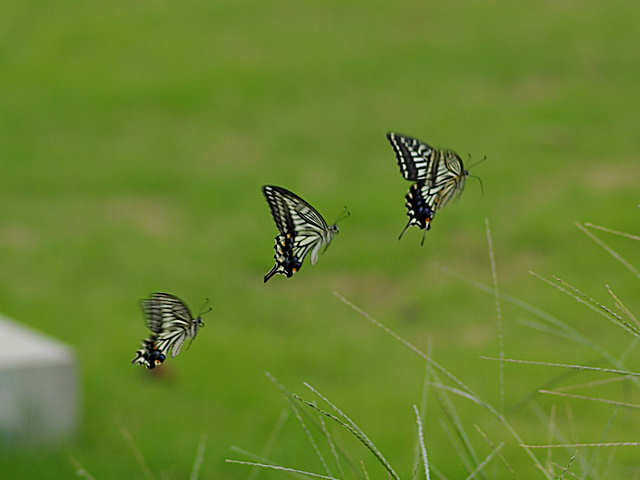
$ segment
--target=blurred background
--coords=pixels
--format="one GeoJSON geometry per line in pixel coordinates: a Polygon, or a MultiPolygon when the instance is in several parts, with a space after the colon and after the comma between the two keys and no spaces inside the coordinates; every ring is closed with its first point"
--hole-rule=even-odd
{"type": "MultiPolygon", "coordinates": [[[[2,478],[71,478],[74,458],[97,478],[127,478],[144,476],[121,429],[125,428],[156,478],[188,479],[201,435],[209,437],[199,478],[248,478],[248,467],[224,464],[225,457],[242,458],[230,445],[261,453],[286,402],[264,373],[269,371],[291,390],[313,399],[301,382],[314,384],[361,425],[405,479],[411,474],[416,434],[412,404],[421,402],[425,362],[331,295],[336,290],[425,351],[430,340],[433,356],[490,403],[499,405],[498,363],[479,359],[498,354],[495,299],[441,268],[487,285],[492,283],[484,221],[491,221],[500,289],[556,316],[615,357],[626,351],[626,367],[638,372],[640,359],[631,335],[527,273],[556,274],[605,303],[612,304],[604,286],[607,282],[632,311],[638,312],[638,278],[574,226],[576,219],[639,234],[639,7],[629,2],[343,2],[223,1],[4,2],[0,28],[0,312],[71,346],[77,355],[80,399],[78,429],[67,441],[47,446],[3,444],[0,448],[2,478]],[[406,221],[404,196],[410,184],[402,178],[384,134],[392,129],[485,161],[470,172],[483,178],[484,194],[472,178],[461,197],[439,213],[422,249],[417,228],[396,240],[406,221]],[[269,182],[298,192],[331,221],[348,205],[352,213],[329,249],[312,268],[307,262],[294,278],[276,277],[264,286],[262,276],[272,267],[275,227],[259,188],[269,182]],[[138,300],[154,291],[172,291],[195,309],[209,296],[214,307],[191,349],[168,361],[158,376],[129,363],[146,332],[138,300]]],[[[505,413],[523,439],[531,443],[563,443],[550,432],[549,415],[569,442],[638,441],[638,410],[535,393],[537,389],[607,378],[549,368],[505,365],[505,413]]],[[[548,331],[529,328],[535,315],[503,301],[504,347],[506,357],[610,366],[598,352],[548,331]]],[[[501,452],[521,479],[543,477],[509,434],[489,413],[466,399],[451,398],[481,459],[492,450],[472,425],[477,424],[495,444],[507,442],[501,452]]],[[[430,395],[424,430],[431,462],[448,478],[465,478],[468,474],[442,424],[447,421],[436,396],[430,395]]],[[[269,459],[322,474],[323,468],[292,416],[273,443],[269,459]]],[[[638,447],[604,451],[580,450],[594,471],[585,478],[633,478],[640,470],[638,447]]],[[[620,382],[580,393],[632,403],[638,387],[620,382]]],[[[635,266],[640,265],[639,242],[593,231],[635,266]]],[[[386,475],[363,447],[345,437],[343,446],[355,462],[364,459],[373,478],[386,475]]],[[[488,478],[514,478],[500,460],[485,469],[488,478]]],[[[550,450],[550,461],[566,466],[575,450],[550,450]]],[[[263,478],[282,478],[284,474],[261,472],[263,478]]],[[[547,450],[536,453],[546,463],[547,450]]]]}

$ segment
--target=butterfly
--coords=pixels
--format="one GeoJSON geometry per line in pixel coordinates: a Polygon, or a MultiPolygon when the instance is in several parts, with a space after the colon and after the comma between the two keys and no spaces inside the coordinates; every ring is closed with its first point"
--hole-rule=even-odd
{"type": "Polygon", "coordinates": [[[186,304],[176,296],[166,293],[153,293],[149,298],[141,301],[142,308],[146,318],[146,324],[152,334],[142,342],[142,348],[136,351],[136,356],[130,363],[144,365],[151,370],[164,362],[169,352],[174,357],[178,355],[186,339],[194,340],[199,328],[204,326],[202,315],[211,311],[212,307],[194,318],[186,304]]]}
{"type": "Polygon", "coordinates": [[[414,138],[389,131],[387,138],[391,144],[403,177],[407,180],[415,182],[410,188],[405,197],[409,221],[400,234],[399,239],[403,236],[409,226],[415,225],[424,230],[421,245],[423,245],[426,233],[430,228],[436,211],[442,208],[457,194],[463,190],[465,181],[469,173],[464,167],[460,156],[452,150],[435,148],[414,138]]]}
{"type": "Polygon", "coordinates": [[[328,225],[322,216],[309,204],[293,192],[281,187],[270,185],[262,186],[262,191],[270,208],[272,215],[280,234],[275,237],[274,254],[275,265],[264,277],[265,284],[276,273],[285,275],[289,278],[300,269],[305,256],[310,252],[312,266],[317,262],[319,252],[323,246],[327,249],[338,229],[336,224],[328,225]]]}

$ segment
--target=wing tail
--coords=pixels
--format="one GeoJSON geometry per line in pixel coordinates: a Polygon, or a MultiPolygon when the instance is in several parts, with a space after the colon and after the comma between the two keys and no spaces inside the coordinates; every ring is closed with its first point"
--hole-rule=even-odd
{"type": "Polygon", "coordinates": [[[401,232],[398,238],[399,241],[403,236],[406,231],[411,224],[411,221],[409,221],[405,226],[401,232]]]}
{"type": "Polygon", "coordinates": [[[272,268],[264,277],[264,283],[266,283],[271,277],[277,273],[278,266],[277,262],[272,268]]]}

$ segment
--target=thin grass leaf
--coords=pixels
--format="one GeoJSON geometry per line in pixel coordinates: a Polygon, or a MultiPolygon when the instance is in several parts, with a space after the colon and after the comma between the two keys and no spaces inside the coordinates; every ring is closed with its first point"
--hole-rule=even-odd
{"type": "MultiPolygon", "coordinates": [[[[480,427],[476,424],[473,425],[479,433],[487,443],[493,450],[496,446],[494,442],[490,440],[484,431],[482,431],[480,427]]],[[[515,478],[516,474],[515,471],[500,452],[497,452],[498,457],[500,458],[502,462],[509,471],[515,478]]]]}
{"type": "Polygon", "coordinates": [[[503,447],[504,443],[502,441],[485,459],[482,463],[480,463],[476,469],[467,477],[466,476],[466,480],[470,480],[476,477],[476,475],[480,473],[483,468],[489,463],[499,450],[503,447]]]}
{"type": "Polygon", "coordinates": [[[604,471],[603,476],[605,478],[611,478],[609,474],[609,473],[611,469],[611,465],[613,464],[613,460],[617,452],[617,448],[612,448],[609,455],[608,456],[606,467],[604,471]]]}
{"type": "Polygon", "coordinates": [[[314,478],[319,478],[329,480],[339,480],[334,477],[310,472],[305,471],[293,468],[276,465],[264,464],[252,462],[249,462],[231,459],[225,459],[225,463],[239,464],[243,465],[256,466],[261,468],[270,469],[288,472],[292,472],[307,476],[314,478]]]}
{"type": "Polygon", "coordinates": [[[313,449],[320,460],[327,475],[331,475],[328,465],[317,444],[295,404],[292,400],[292,394],[286,390],[284,386],[279,383],[269,372],[266,372],[266,376],[279,388],[289,404],[291,408],[302,427],[313,449]]]}
{"type": "Polygon", "coordinates": [[[334,458],[335,463],[341,478],[344,478],[345,476],[334,441],[333,440],[332,436],[327,428],[326,424],[322,415],[317,415],[323,432],[326,438],[331,451],[334,458]]]}
{"type": "MultiPolygon", "coordinates": [[[[463,394],[467,398],[472,399],[485,408],[497,418],[510,433],[519,444],[523,443],[518,434],[505,417],[489,404],[481,401],[473,394],[472,390],[459,380],[447,370],[400,336],[358,307],[353,304],[337,292],[333,294],[357,312],[362,314],[366,318],[375,325],[382,329],[394,338],[409,348],[421,357],[431,363],[439,370],[446,374],[448,378],[452,379],[465,390],[455,389],[455,391],[463,394]]],[[[525,452],[533,462],[535,466],[543,472],[548,480],[553,480],[544,469],[535,455],[529,450],[525,448],[525,452]]]]}
{"type": "MultiPolygon", "coordinates": [[[[612,426],[613,422],[616,417],[618,412],[618,407],[612,413],[601,435],[600,442],[601,443],[605,441],[606,437],[610,430],[612,426]]],[[[583,478],[585,478],[589,472],[597,472],[596,463],[598,459],[599,450],[597,448],[592,454],[590,461],[588,462],[589,470],[585,473],[583,478]]]]}
{"type": "Polygon", "coordinates": [[[556,444],[548,444],[542,445],[526,444],[527,447],[533,449],[561,448],[598,448],[623,447],[640,447],[640,442],[598,442],[596,443],[578,443],[556,444]]]}
{"type": "Polygon", "coordinates": [[[442,419],[440,419],[440,425],[443,430],[447,436],[452,449],[455,451],[462,463],[467,473],[471,473],[474,468],[471,463],[469,459],[465,456],[465,450],[459,445],[462,441],[459,436],[456,436],[447,423],[442,419]]]}
{"type": "Polygon", "coordinates": [[[443,472],[438,469],[432,463],[431,465],[431,469],[434,474],[441,480],[447,480],[449,479],[445,476],[443,472]]]}
{"type": "Polygon", "coordinates": [[[73,465],[75,469],[75,472],[76,476],[87,479],[88,480],[95,480],[95,479],[78,461],[78,460],[74,458],[76,457],[70,456],[70,461],[73,465]]]}
{"type": "MultiPolygon", "coordinates": [[[[556,405],[554,404],[551,409],[551,413],[549,417],[548,428],[548,444],[553,440],[555,429],[555,425],[556,405]]],[[[551,474],[554,475],[551,459],[552,456],[551,449],[547,449],[547,466],[551,474]]]]}
{"type": "MultiPolygon", "coordinates": [[[[336,413],[342,417],[340,421],[349,425],[364,441],[366,447],[372,451],[377,458],[382,458],[390,468],[390,463],[386,460],[382,454],[371,440],[359,426],[347,415],[318,390],[307,382],[303,382],[303,385],[322,400],[333,409],[336,413]]],[[[393,471],[392,467],[390,470],[389,471],[393,471]]]]}
{"type": "Polygon", "coordinates": [[[199,472],[203,461],[206,444],[207,436],[204,434],[202,434],[198,447],[192,470],[190,477],[190,480],[198,480],[199,472]]]}
{"type": "MultiPolygon", "coordinates": [[[[421,404],[420,408],[421,416],[421,421],[424,425],[427,408],[427,402],[429,390],[430,372],[432,367],[427,361],[425,364],[425,377],[423,382],[423,386],[421,398],[421,404]]],[[[417,476],[420,456],[420,450],[419,439],[417,439],[414,451],[414,456],[412,472],[412,479],[417,480],[417,476]]],[[[427,354],[432,357],[431,338],[429,338],[427,349],[427,354]]]]}
{"type": "Polygon", "coordinates": [[[633,321],[638,329],[640,329],[640,322],[637,318],[619,298],[613,291],[609,285],[605,283],[605,287],[608,292],[614,300],[619,309],[625,313],[629,318],[629,319],[633,321]]]}
{"type": "MultiPolygon", "coordinates": [[[[548,418],[542,409],[537,402],[532,402],[532,409],[539,419],[541,423],[548,423],[548,418]]],[[[563,444],[568,444],[572,442],[574,437],[570,440],[563,434],[561,430],[556,427],[554,433],[556,438],[563,444]]],[[[582,455],[577,457],[580,463],[582,471],[587,471],[587,462],[586,458],[582,455]]],[[[572,449],[567,453],[571,454],[575,453],[572,449]]]]}
{"type": "Polygon", "coordinates": [[[633,329],[628,322],[625,321],[619,316],[603,305],[598,304],[601,308],[596,307],[588,300],[594,300],[591,299],[575,287],[573,287],[556,276],[553,277],[568,288],[568,290],[558,283],[555,283],[550,280],[543,277],[535,272],[530,270],[529,273],[533,276],[573,298],[578,302],[586,306],[593,311],[600,314],[617,326],[622,328],[629,333],[633,335],[639,336],[640,334],[633,329]],[[574,293],[573,293],[569,290],[574,290],[574,293]]]}
{"type": "Polygon", "coordinates": [[[562,392],[543,390],[539,390],[540,393],[559,396],[571,398],[580,399],[603,403],[613,405],[636,409],[640,409],[640,404],[634,404],[622,402],[606,399],[594,397],[580,395],[574,394],[569,394],[562,392]]]}
{"type": "Polygon", "coordinates": [[[438,370],[444,374],[448,378],[455,383],[462,389],[470,392],[470,389],[465,384],[437,362],[412,344],[400,336],[388,327],[377,320],[359,307],[352,303],[338,292],[334,291],[333,294],[344,303],[355,311],[360,314],[372,323],[403,344],[412,351],[434,366],[438,370]]]}
{"type": "Polygon", "coordinates": [[[368,472],[366,468],[363,460],[361,460],[361,466],[366,480],[370,480],[370,478],[368,472]]]}
{"type": "Polygon", "coordinates": [[[517,323],[528,328],[541,332],[549,334],[562,338],[568,339],[573,341],[574,340],[570,334],[555,328],[542,322],[534,320],[522,318],[518,317],[516,320],[517,323]]]}
{"type": "Polygon", "coordinates": [[[567,465],[563,467],[560,465],[557,466],[564,469],[560,472],[560,475],[557,480],[563,480],[566,475],[568,474],[575,478],[579,478],[576,475],[569,471],[576,457],[574,454],[569,460],[567,465]]]}
{"type": "MultiPolygon", "coordinates": [[[[261,453],[261,457],[265,458],[269,456],[274,445],[284,425],[289,417],[289,409],[283,408],[276,423],[273,428],[261,453]]],[[[258,467],[254,467],[249,473],[248,480],[254,480],[258,474],[260,470],[258,467]]]]}
{"type": "MultiPolygon", "coordinates": [[[[502,315],[498,285],[497,272],[492,237],[488,218],[485,218],[485,223],[488,246],[494,293],[495,297],[495,303],[497,322],[497,332],[499,352],[500,359],[504,358],[504,339],[502,315]]],[[[505,393],[504,378],[504,362],[501,360],[499,363],[499,388],[500,400],[499,411],[504,415],[504,397],[505,393]]]]}
{"type": "Polygon", "coordinates": [[[141,452],[137,447],[130,433],[123,425],[119,425],[120,432],[123,437],[127,442],[134,455],[135,458],[140,467],[143,472],[144,476],[148,479],[153,479],[155,478],[152,472],[146,463],[145,459],[141,452]]]}
{"type": "MultiPolygon", "coordinates": [[[[469,437],[466,432],[454,405],[447,394],[446,390],[440,390],[436,392],[443,411],[451,424],[455,429],[457,435],[461,441],[467,453],[470,457],[473,463],[472,467],[465,461],[465,457],[458,451],[458,454],[465,465],[469,474],[478,465],[480,461],[471,442],[469,437]]],[[[439,377],[434,371],[433,376],[435,383],[440,383],[439,377]]]]}
{"type": "Polygon", "coordinates": [[[628,238],[634,240],[640,241],[640,236],[635,235],[615,230],[602,226],[593,224],[589,222],[585,222],[583,225],[587,227],[599,230],[617,235],[628,238]]]}
{"type": "Polygon", "coordinates": [[[628,380],[632,377],[628,376],[622,376],[620,377],[616,377],[577,384],[560,387],[556,387],[556,391],[569,391],[578,389],[583,388],[591,388],[602,385],[624,381],[628,380]]]}
{"type": "Polygon", "coordinates": [[[414,411],[416,416],[416,420],[418,429],[418,436],[422,457],[426,480],[430,480],[429,465],[426,448],[424,442],[423,429],[420,414],[416,405],[413,405],[414,411]]]}
{"type": "Polygon", "coordinates": [[[578,222],[574,222],[576,226],[595,242],[623,265],[638,278],[640,278],[640,272],[632,265],[612,248],[589,231],[582,225],[578,222]]]}
{"type": "MultiPolygon", "coordinates": [[[[326,411],[321,409],[313,402],[307,401],[294,394],[294,398],[310,408],[332,420],[340,425],[352,434],[374,455],[387,471],[395,480],[399,480],[399,477],[394,470],[391,465],[365,433],[352,421],[344,414],[335,408],[343,417],[342,419],[326,411]]],[[[318,392],[314,388],[314,393],[318,392]]],[[[322,396],[321,398],[326,401],[322,396]]]]}
{"type": "MultiPolygon", "coordinates": [[[[630,323],[608,307],[588,295],[559,277],[555,275],[552,278],[570,290],[575,294],[574,299],[579,297],[585,300],[585,304],[590,308],[624,329],[636,336],[640,336],[640,328],[634,323],[630,323]]],[[[614,294],[611,290],[609,294],[614,294]]]]}
{"type": "MultiPolygon", "coordinates": [[[[532,365],[537,365],[555,367],[573,369],[577,370],[592,371],[622,375],[633,377],[640,376],[640,372],[633,372],[625,370],[621,370],[573,364],[567,364],[551,362],[528,360],[505,358],[504,361],[510,363],[514,363],[532,365]]],[[[481,356],[480,358],[486,360],[498,361],[498,358],[485,356],[481,356]]]]}
{"type": "MultiPolygon", "coordinates": [[[[268,458],[264,458],[259,455],[236,446],[231,446],[230,449],[235,452],[248,457],[254,460],[264,464],[276,464],[276,462],[268,458]]],[[[285,472],[296,478],[307,478],[302,475],[298,473],[292,472],[285,472]]],[[[257,466],[253,468],[258,468],[257,466]]]]}
{"type": "MultiPolygon", "coordinates": [[[[504,294],[499,294],[502,299],[520,308],[533,314],[539,318],[563,330],[568,334],[567,338],[576,343],[587,347],[604,357],[610,363],[618,369],[624,369],[625,365],[614,355],[611,354],[598,344],[581,334],[576,330],[564,322],[550,314],[518,298],[504,294]]],[[[492,288],[476,281],[470,280],[464,276],[445,267],[441,267],[441,271],[461,280],[488,294],[493,294],[492,288]]],[[[640,379],[634,378],[632,380],[636,386],[640,386],[640,379]]]]}

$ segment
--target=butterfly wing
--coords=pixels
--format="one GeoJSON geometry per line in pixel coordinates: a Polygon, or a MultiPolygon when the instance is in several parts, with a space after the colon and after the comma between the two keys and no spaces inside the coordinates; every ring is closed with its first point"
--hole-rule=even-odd
{"type": "Polygon", "coordinates": [[[321,247],[330,242],[332,234],[323,217],[310,205],[296,194],[284,188],[270,185],[265,185],[262,189],[277,227],[280,233],[275,239],[275,256],[276,264],[265,276],[265,282],[277,273],[283,274],[290,277],[299,270],[306,255],[311,251],[311,263],[315,264],[321,247]]]}
{"type": "Polygon", "coordinates": [[[427,179],[432,169],[435,158],[435,149],[431,146],[414,138],[396,133],[388,132],[387,138],[391,145],[395,154],[401,173],[406,180],[415,181],[427,179]]]}
{"type": "Polygon", "coordinates": [[[441,160],[437,170],[437,174],[434,178],[434,181],[429,193],[433,195],[437,195],[437,201],[436,206],[438,210],[442,208],[463,189],[467,173],[464,169],[462,161],[456,153],[450,150],[443,150],[441,160]]]}

